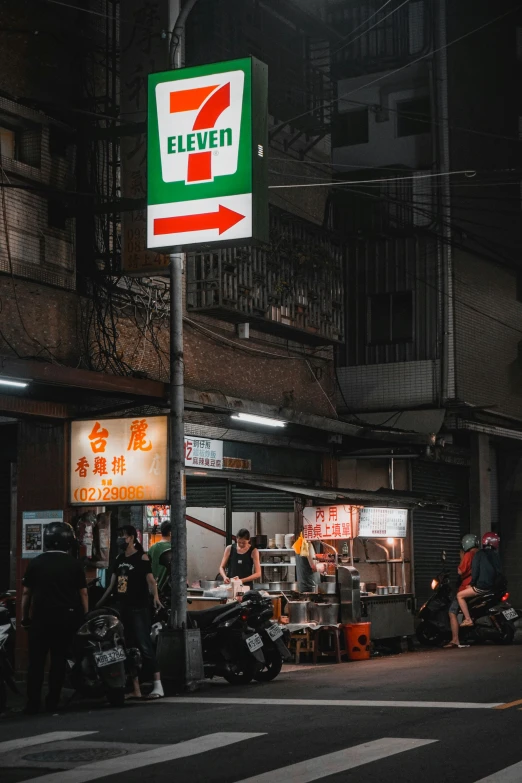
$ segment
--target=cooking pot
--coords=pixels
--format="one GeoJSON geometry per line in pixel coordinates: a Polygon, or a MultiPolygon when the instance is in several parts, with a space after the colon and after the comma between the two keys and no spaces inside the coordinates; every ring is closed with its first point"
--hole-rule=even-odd
{"type": "Polygon", "coordinates": [[[309,601],[287,601],[286,610],[289,616],[289,622],[292,623],[303,624],[309,621],[308,613],[309,601]]]}
{"type": "Polygon", "coordinates": [[[320,594],[335,595],[337,592],[337,585],[335,581],[328,581],[319,583],[318,587],[318,591],[320,594]]]}
{"type": "Polygon", "coordinates": [[[271,588],[270,587],[269,583],[256,583],[252,584],[252,589],[257,590],[262,590],[267,591],[271,588]]]}
{"type": "Polygon", "coordinates": [[[322,578],[322,582],[325,583],[325,582],[332,583],[336,583],[336,576],[335,574],[333,575],[323,575],[322,578]]]}
{"type": "Polygon", "coordinates": [[[376,591],[377,595],[388,595],[388,587],[386,586],[377,586],[376,591]]]}
{"type": "Polygon", "coordinates": [[[401,593],[401,587],[399,586],[389,586],[388,589],[388,594],[392,595],[396,595],[401,593]]]}
{"type": "Polygon", "coordinates": [[[201,589],[208,590],[218,587],[225,587],[223,580],[200,580],[201,589]]]}
{"type": "Polygon", "coordinates": [[[372,582],[367,582],[366,585],[366,590],[371,593],[375,593],[376,592],[377,584],[372,582]]]}
{"type": "Polygon", "coordinates": [[[334,625],[338,623],[339,609],[339,603],[311,603],[309,609],[310,620],[319,624],[328,625],[334,625]]]}
{"type": "Polygon", "coordinates": [[[252,547],[260,549],[266,549],[268,546],[268,536],[259,534],[252,537],[251,539],[252,547]]]}
{"type": "Polygon", "coordinates": [[[269,591],[279,591],[299,592],[299,586],[297,582],[270,582],[268,588],[269,591]]]}
{"type": "Polygon", "coordinates": [[[321,597],[321,602],[323,603],[334,604],[339,602],[338,594],[334,593],[336,594],[322,594],[321,597]]]}

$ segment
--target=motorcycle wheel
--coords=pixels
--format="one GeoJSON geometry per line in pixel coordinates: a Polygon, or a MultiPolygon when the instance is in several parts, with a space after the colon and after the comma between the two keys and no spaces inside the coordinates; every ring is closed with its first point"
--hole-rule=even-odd
{"type": "Polygon", "coordinates": [[[254,661],[249,661],[243,664],[238,664],[236,671],[232,672],[230,671],[223,674],[224,679],[231,685],[242,685],[250,683],[254,677],[256,670],[256,665],[254,661]]]}
{"type": "Polygon", "coordinates": [[[509,645],[513,643],[515,635],[515,630],[511,625],[507,624],[502,627],[501,635],[498,643],[502,645],[509,645]]]}
{"type": "Polygon", "coordinates": [[[442,633],[426,623],[421,623],[417,628],[416,633],[417,639],[422,646],[439,646],[444,640],[442,633]]]}
{"type": "Polygon", "coordinates": [[[277,649],[272,649],[265,653],[266,663],[264,667],[254,675],[254,679],[259,682],[266,682],[271,681],[277,677],[281,670],[283,662],[280,654],[277,649]]]}
{"type": "Polygon", "coordinates": [[[125,702],[125,688],[115,688],[113,689],[108,689],[106,692],[107,699],[112,707],[123,707],[125,702]]]}

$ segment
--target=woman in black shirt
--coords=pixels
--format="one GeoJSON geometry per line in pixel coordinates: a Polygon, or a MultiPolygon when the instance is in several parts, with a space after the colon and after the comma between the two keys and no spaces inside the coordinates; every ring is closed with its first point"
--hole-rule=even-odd
{"type": "Polygon", "coordinates": [[[250,532],[246,529],[242,529],[238,531],[236,538],[236,543],[226,548],[220,567],[220,572],[226,585],[233,579],[240,579],[244,585],[253,582],[261,577],[261,569],[259,555],[259,551],[250,544],[250,532]]]}
{"type": "MultiPolygon", "coordinates": [[[[154,675],[154,686],[150,698],[159,698],[164,695],[153,646],[150,638],[151,622],[149,607],[149,597],[152,593],[155,608],[161,608],[162,604],[159,599],[157,585],[152,573],[150,560],[137,540],[137,530],[131,526],[123,526],[118,532],[118,545],[120,552],[113,566],[110,585],[97,606],[101,606],[112,593],[125,630],[126,638],[140,649],[143,659],[145,672],[154,675]]],[[[138,678],[134,678],[134,696],[141,699],[141,691],[138,678]]]]}

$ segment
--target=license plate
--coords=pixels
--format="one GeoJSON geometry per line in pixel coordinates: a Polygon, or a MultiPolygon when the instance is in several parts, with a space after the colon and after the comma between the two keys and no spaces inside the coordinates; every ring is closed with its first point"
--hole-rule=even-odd
{"type": "Polygon", "coordinates": [[[283,636],[283,632],[281,628],[276,624],[274,624],[267,628],[267,632],[269,636],[272,641],[276,641],[278,639],[282,636],[283,636]]]}
{"type": "Polygon", "coordinates": [[[518,612],[513,607],[502,612],[503,616],[508,620],[513,620],[518,618],[518,612]]]}
{"type": "Polygon", "coordinates": [[[246,639],[247,645],[250,652],[255,652],[263,647],[263,643],[262,639],[259,634],[254,634],[246,639]]]}
{"type": "Polygon", "coordinates": [[[95,663],[100,668],[126,660],[125,650],[121,647],[116,648],[97,653],[94,653],[95,663]]]}

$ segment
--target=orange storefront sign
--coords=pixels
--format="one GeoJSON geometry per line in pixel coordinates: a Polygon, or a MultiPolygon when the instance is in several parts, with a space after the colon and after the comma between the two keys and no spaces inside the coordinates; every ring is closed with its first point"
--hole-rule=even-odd
{"type": "Polygon", "coordinates": [[[71,422],[70,503],[74,505],[104,505],[112,503],[160,503],[168,500],[168,465],[167,416],[158,416],[80,421],[71,422]]]}

